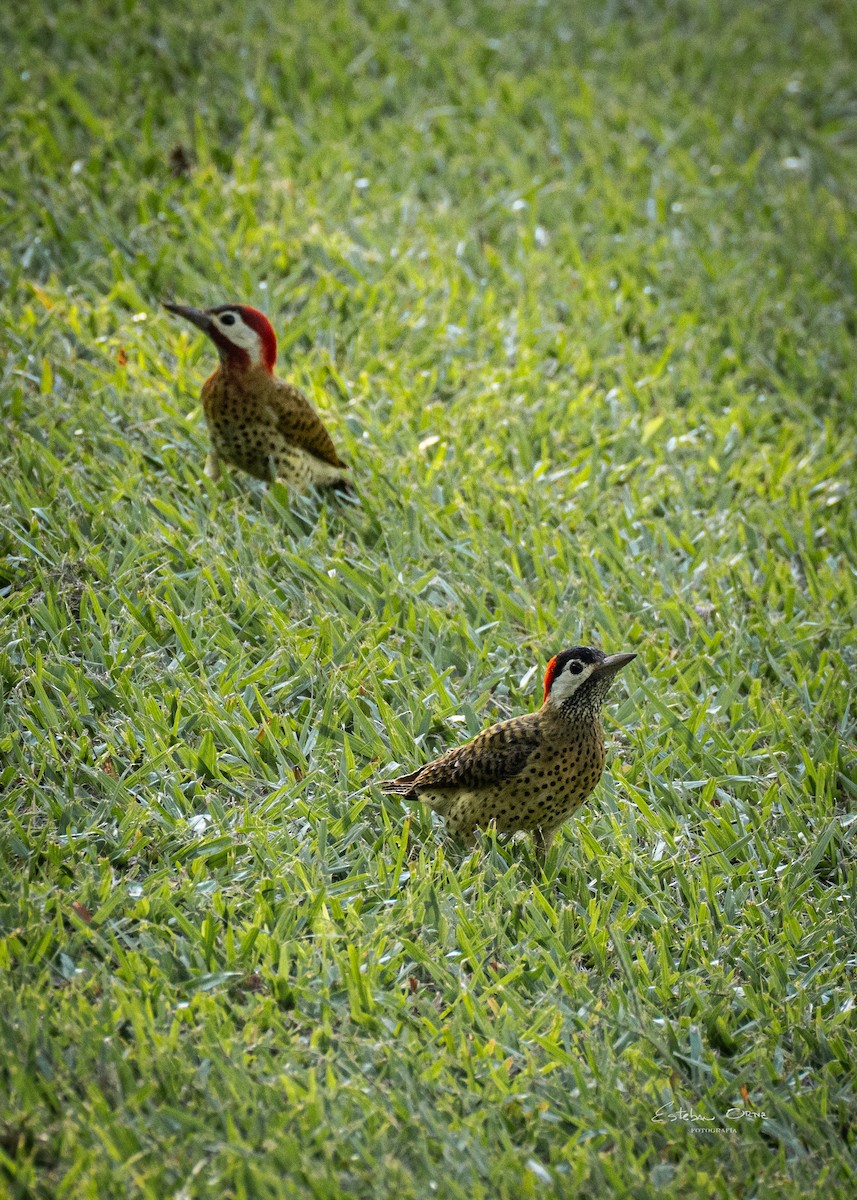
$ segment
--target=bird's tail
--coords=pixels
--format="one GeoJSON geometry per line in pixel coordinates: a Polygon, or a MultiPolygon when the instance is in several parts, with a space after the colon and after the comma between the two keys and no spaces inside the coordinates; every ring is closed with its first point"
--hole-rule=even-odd
{"type": "Polygon", "coordinates": [[[393,779],[380,782],[380,791],[385,794],[396,794],[402,796],[408,796],[412,795],[412,784],[406,780],[393,779]]]}

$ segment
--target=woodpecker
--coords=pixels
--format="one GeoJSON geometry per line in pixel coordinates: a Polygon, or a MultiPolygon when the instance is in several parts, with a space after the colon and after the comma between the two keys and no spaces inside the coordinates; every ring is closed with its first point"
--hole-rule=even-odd
{"type": "Polygon", "coordinates": [[[444,817],[452,835],[472,845],[475,830],[494,823],[499,832],[526,830],[532,834],[537,855],[543,860],[558,829],[592,792],[601,777],[605,756],[600,711],[617,673],[637,656],[633,653],[604,654],[601,650],[577,645],[554,656],[547,665],[544,681],[544,702],[539,710],[495,724],[464,745],[456,747],[413,772],[381,783],[381,791],[424,802],[444,817]]]}
{"type": "Polygon", "coordinates": [[[221,364],[202,386],[202,402],[211,437],[211,446],[205,465],[205,474],[217,481],[222,460],[264,481],[280,480],[298,492],[314,486],[350,490],[347,465],[341,460],[326,429],[312,405],[299,389],[274,375],[278,340],[265,314],[247,305],[227,304],[204,310],[165,302],[164,308],[196,325],[216,344],[221,364]]]}

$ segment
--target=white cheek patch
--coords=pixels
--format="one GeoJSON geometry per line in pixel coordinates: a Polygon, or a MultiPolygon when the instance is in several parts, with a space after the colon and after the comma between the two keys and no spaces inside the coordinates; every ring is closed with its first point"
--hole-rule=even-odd
{"type": "Polygon", "coordinates": [[[254,364],[261,362],[261,339],[258,333],[245,324],[241,318],[236,316],[235,323],[231,325],[226,325],[222,322],[222,318],[216,318],[217,327],[219,332],[234,345],[247,353],[254,364]]]}
{"type": "Polygon", "coordinates": [[[587,664],[579,674],[570,673],[567,667],[554,680],[549,695],[550,703],[555,704],[561,704],[574,694],[578,689],[589,677],[594,669],[595,664],[587,664]]]}

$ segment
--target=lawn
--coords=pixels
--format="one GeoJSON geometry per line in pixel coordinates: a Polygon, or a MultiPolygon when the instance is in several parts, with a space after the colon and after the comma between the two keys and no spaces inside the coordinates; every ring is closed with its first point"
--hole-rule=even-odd
{"type": "Polygon", "coordinates": [[[857,6],[854,2],[394,2],[57,0],[3,6],[0,365],[0,1194],[18,1198],[276,1198],[853,1197],[857,1172],[857,744],[853,691],[857,597],[857,6]],[[428,811],[379,794],[378,779],[413,767],[498,719],[536,706],[546,659],[574,642],[638,651],[605,712],[609,755],[603,781],[539,868],[527,843],[486,835],[474,853],[452,844],[428,811]],[[230,472],[217,485],[201,476],[207,443],[198,390],[215,363],[210,344],[159,308],[162,298],[201,305],[243,300],[267,311],[280,337],[280,371],[310,395],[354,470],[360,503],[299,499],[230,472]]]}

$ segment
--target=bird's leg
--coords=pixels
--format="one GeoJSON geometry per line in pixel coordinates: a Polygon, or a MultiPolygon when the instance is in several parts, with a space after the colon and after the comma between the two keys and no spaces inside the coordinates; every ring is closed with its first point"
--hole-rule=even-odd
{"type": "Polygon", "coordinates": [[[542,827],[538,827],[533,832],[534,849],[537,858],[543,863],[545,862],[556,831],[555,829],[546,829],[542,827]]]}
{"type": "Polygon", "coordinates": [[[463,828],[459,826],[454,828],[450,831],[454,839],[460,847],[464,847],[468,851],[473,850],[479,844],[475,826],[467,827],[463,828]]]}
{"type": "Polygon", "coordinates": [[[213,481],[218,481],[220,477],[220,468],[218,455],[215,449],[210,448],[205,463],[204,474],[213,481]]]}

